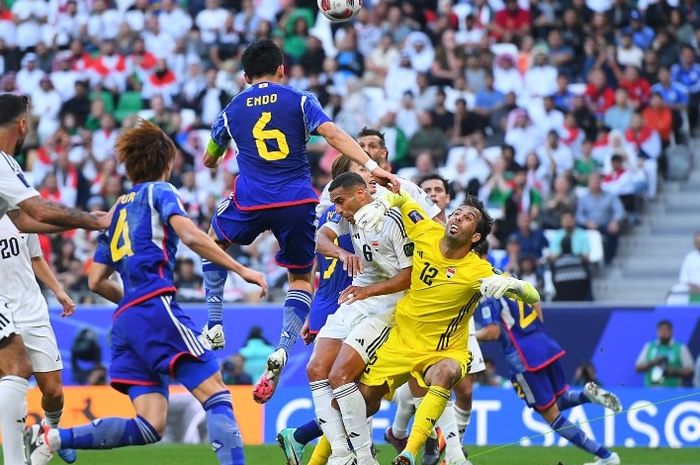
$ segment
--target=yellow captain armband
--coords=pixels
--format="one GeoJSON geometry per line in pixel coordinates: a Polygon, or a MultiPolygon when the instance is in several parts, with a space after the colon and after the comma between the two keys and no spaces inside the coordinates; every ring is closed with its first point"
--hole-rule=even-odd
{"type": "Polygon", "coordinates": [[[220,147],[214,140],[210,139],[209,140],[206,147],[206,153],[211,156],[215,158],[219,158],[225,154],[228,148],[224,147],[220,147]]]}

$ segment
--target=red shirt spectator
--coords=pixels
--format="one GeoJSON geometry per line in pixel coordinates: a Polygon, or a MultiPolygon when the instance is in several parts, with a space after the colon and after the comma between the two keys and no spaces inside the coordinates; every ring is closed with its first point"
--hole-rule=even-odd
{"type": "Polygon", "coordinates": [[[497,12],[494,19],[492,36],[497,40],[507,42],[511,41],[514,36],[524,36],[529,33],[531,21],[531,17],[530,12],[519,8],[517,0],[506,0],[505,5],[505,9],[497,12]]]}
{"type": "Polygon", "coordinates": [[[631,80],[626,78],[619,80],[619,87],[627,90],[630,101],[635,108],[645,104],[648,102],[651,94],[651,86],[647,80],[639,76],[635,70],[636,78],[631,80]]]}
{"type": "Polygon", "coordinates": [[[671,110],[664,104],[662,97],[655,92],[652,96],[650,106],[643,110],[642,114],[642,118],[644,122],[644,127],[652,128],[658,132],[664,144],[669,144],[673,128],[673,118],[671,110]]]}
{"type": "Polygon", "coordinates": [[[601,118],[604,114],[614,103],[614,90],[607,85],[605,74],[599,69],[595,69],[591,71],[585,93],[590,109],[594,112],[597,117],[601,118]]]}

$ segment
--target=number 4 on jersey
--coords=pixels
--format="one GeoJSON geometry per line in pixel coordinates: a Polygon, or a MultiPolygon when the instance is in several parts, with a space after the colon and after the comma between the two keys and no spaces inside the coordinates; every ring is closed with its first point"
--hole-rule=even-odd
{"type": "Polygon", "coordinates": [[[127,256],[132,256],[133,252],[130,239],[129,230],[129,225],[127,219],[127,211],[123,208],[119,213],[118,219],[115,227],[113,236],[110,243],[110,250],[113,262],[117,262],[127,256]]]}

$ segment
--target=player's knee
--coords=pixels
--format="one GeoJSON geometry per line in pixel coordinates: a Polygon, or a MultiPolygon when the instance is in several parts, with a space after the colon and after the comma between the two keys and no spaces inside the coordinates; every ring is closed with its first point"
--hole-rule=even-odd
{"type": "Polygon", "coordinates": [[[330,383],[333,389],[336,389],[347,384],[351,383],[355,381],[352,376],[350,372],[343,368],[339,369],[333,369],[328,377],[330,383]]]}
{"type": "Polygon", "coordinates": [[[147,438],[147,443],[152,443],[159,442],[163,435],[164,435],[167,424],[167,412],[150,412],[146,415],[139,415],[141,421],[145,422],[149,426],[151,430],[156,432],[157,436],[148,435],[143,437],[147,438]]]}
{"type": "Polygon", "coordinates": [[[308,377],[310,381],[319,381],[328,378],[328,369],[317,357],[312,357],[308,363],[306,369],[308,377]]]}
{"type": "Polygon", "coordinates": [[[454,363],[449,363],[441,362],[434,366],[431,376],[430,384],[444,387],[450,389],[459,381],[461,374],[459,367],[454,363]]]}

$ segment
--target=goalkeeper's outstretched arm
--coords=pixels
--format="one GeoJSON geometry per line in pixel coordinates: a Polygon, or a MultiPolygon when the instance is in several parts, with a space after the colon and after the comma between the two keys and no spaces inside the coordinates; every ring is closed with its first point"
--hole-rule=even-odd
{"type": "Polygon", "coordinates": [[[511,277],[498,274],[494,274],[488,277],[480,279],[480,291],[482,295],[486,297],[499,299],[504,296],[522,301],[527,304],[531,305],[539,302],[540,298],[538,291],[528,282],[511,277]]]}
{"type": "Polygon", "coordinates": [[[518,283],[513,285],[506,294],[511,295],[518,300],[520,300],[528,305],[532,305],[540,301],[540,296],[537,290],[531,283],[511,277],[510,279],[518,283]]]}

